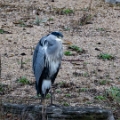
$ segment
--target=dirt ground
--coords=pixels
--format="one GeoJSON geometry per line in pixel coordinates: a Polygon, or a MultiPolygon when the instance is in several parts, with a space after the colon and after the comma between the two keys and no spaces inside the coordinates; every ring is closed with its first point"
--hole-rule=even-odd
{"type": "MultiPolygon", "coordinates": [[[[116,120],[120,120],[120,89],[118,94],[106,91],[112,90],[113,87],[120,88],[120,6],[114,5],[114,6],[106,4],[101,0],[56,0],[52,3],[51,0],[5,0],[0,2],[0,29],[5,30],[2,32],[0,32],[0,42],[1,66],[2,66],[0,83],[2,87],[0,93],[2,99],[1,100],[5,102],[18,103],[28,103],[30,104],[39,103],[39,98],[36,98],[35,81],[32,71],[32,55],[33,49],[36,45],[42,36],[46,35],[51,31],[61,31],[64,35],[64,40],[68,42],[64,46],[64,51],[71,51],[72,55],[68,56],[64,55],[61,68],[55,82],[53,86],[55,93],[55,99],[54,103],[56,104],[76,106],[88,105],[89,106],[98,106],[106,108],[112,110],[114,114],[116,120]],[[111,60],[103,60],[96,57],[101,53],[107,53],[112,55],[115,58],[111,60]],[[68,46],[73,44],[81,48],[85,51],[81,53],[79,53],[68,49],[68,46]],[[24,85],[16,81],[23,76],[27,78],[30,82],[30,84],[24,85]],[[71,10],[73,11],[69,13],[64,11],[67,9],[71,10]],[[21,65],[21,60],[22,62],[22,68],[21,65]]],[[[49,94],[46,102],[49,104],[50,103],[49,94]]]]}

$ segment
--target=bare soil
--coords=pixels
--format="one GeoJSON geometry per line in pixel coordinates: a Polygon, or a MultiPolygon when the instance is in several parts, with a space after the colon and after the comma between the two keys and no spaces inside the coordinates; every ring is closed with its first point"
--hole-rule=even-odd
{"type": "MultiPolygon", "coordinates": [[[[114,97],[105,92],[112,87],[120,88],[120,6],[114,5],[105,4],[102,0],[63,0],[56,0],[52,3],[51,0],[40,0],[42,1],[34,0],[5,0],[0,2],[0,29],[4,30],[3,34],[0,33],[0,50],[2,65],[0,84],[3,85],[0,95],[1,100],[5,102],[17,103],[21,103],[36,104],[40,102],[40,98],[36,97],[35,83],[35,79],[32,70],[32,55],[33,49],[36,45],[42,36],[46,35],[52,31],[61,31],[64,35],[64,40],[68,42],[64,46],[64,51],[68,50],[72,52],[72,56],[66,56],[64,55],[61,68],[55,82],[53,86],[55,99],[54,103],[63,105],[80,106],[86,105],[91,106],[98,106],[106,108],[112,110],[114,114],[116,120],[120,120],[120,97],[116,101],[116,96],[114,97]],[[103,60],[96,57],[101,53],[107,53],[113,55],[115,59],[109,60],[103,60]],[[84,49],[84,53],[79,53],[68,49],[68,46],[72,44],[84,49]],[[31,84],[23,85],[16,80],[23,76],[26,77],[30,82],[31,84]],[[72,9],[74,13],[68,13],[62,12],[67,9],[72,9]],[[21,59],[23,64],[21,69],[21,59]]],[[[50,102],[49,96],[47,96],[47,104],[51,103],[50,102]]]]}

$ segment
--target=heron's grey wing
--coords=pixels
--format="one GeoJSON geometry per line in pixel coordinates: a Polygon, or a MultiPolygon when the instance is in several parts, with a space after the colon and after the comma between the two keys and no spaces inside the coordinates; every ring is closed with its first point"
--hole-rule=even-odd
{"type": "Polygon", "coordinates": [[[42,53],[42,50],[38,50],[43,48],[42,47],[46,38],[46,36],[43,37],[42,37],[40,41],[38,43],[34,51],[33,58],[33,63],[32,68],[34,72],[35,75],[35,69],[34,65],[35,65],[38,52],[40,52],[41,56],[42,55],[41,51],[42,53]],[[39,48],[40,46],[41,48],[39,48]]]}
{"type": "Polygon", "coordinates": [[[43,71],[44,67],[44,58],[45,54],[43,49],[41,48],[43,47],[38,44],[36,47],[33,57],[33,69],[35,77],[37,84],[39,83],[39,79],[43,71]]]}
{"type": "Polygon", "coordinates": [[[39,48],[39,44],[37,44],[36,48],[35,48],[33,56],[32,67],[34,73],[35,75],[35,67],[34,67],[37,56],[37,55],[39,48]]]}

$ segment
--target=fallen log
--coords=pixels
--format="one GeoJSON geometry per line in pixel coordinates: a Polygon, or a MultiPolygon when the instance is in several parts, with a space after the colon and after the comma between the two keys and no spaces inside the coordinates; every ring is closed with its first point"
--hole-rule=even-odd
{"type": "MultiPolygon", "coordinates": [[[[114,120],[114,116],[113,116],[112,112],[106,109],[101,108],[97,107],[75,107],[67,106],[69,107],[55,105],[51,105],[46,107],[46,117],[47,119],[45,120],[114,120]]],[[[9,113],[7,112],[14,114],[12,113],[21,115],[21,119],[24,120],[41,120],[42,116],[42,105],[31,105],[21,104],[17,104],[3,103],[2,106],[3,111],[9,113]]]]}

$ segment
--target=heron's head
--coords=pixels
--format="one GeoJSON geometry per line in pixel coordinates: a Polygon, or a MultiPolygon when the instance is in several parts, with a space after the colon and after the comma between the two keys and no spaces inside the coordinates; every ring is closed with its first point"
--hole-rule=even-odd
{"type": "Polygon", "coordinates": [[[57,31],[50,33],[60,39],[64,38],[63,37],[63,34],[61,32],[57,31]]]}
{"type": "Polygon", "coordinates": [[[61,32],[54,31],[56,32],[51,32],[46,38],[47,43],[46,41],[47,45],[46,43],[47,50],[47,53],[50,55],[60,54],[58,53],[61,51],[62,47],[63,39],[62,41],[63,35],[61,32]]]}

